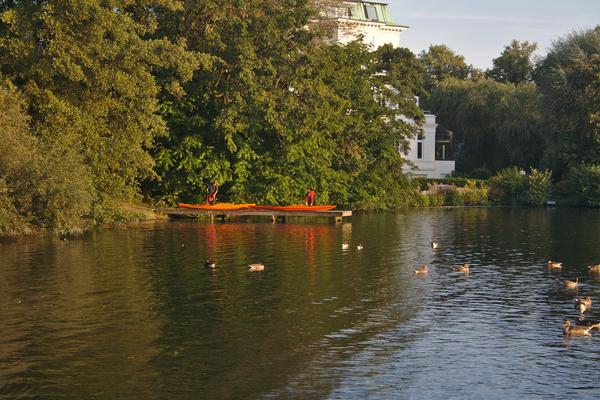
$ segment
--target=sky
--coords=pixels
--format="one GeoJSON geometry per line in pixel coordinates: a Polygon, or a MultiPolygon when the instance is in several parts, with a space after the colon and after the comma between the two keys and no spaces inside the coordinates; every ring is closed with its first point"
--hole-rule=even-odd
{"type": "Polygon", "coordinates": [[[545,55],[555,39],[576,30],[588,29],[600,24],[600,0],[427,0],[381,0],[388,3],[389,10],[395,23],[401,25],[409,25],[409,29],[401,34],[400,41],[401,46],[409,48],[416,54],[428,48],[430,44],[445,44],[456,53],[464,56],[467,63],[486,70],[492,66],[492,62],[513,39],[538,43],[537,56],[545,55]]]}

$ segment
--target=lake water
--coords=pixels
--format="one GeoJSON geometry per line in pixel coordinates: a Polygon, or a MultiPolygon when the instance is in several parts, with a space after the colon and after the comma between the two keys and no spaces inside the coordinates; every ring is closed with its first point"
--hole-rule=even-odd
{"type": "Polygon", "coordinates": [[[567,317],[575,320],[574,297],[589,295],[595,302],[589,317],[600,319],[600,278],[587,273],[586,265],[600,262],[600,210],[554,209],[462,209],[458,208],[355,215],[349,223],[339,224],[290,222],[283,224],[240,222],[210,224],[191,220],[167,221],[98,230],[78,240],[62,241],[52,238],[38,238],[0,244],[0,399],[415,399],[600,398],[600,331],[594,337],[563,339],[561,323],[567,317]],[[578,293],[563,289],[557,279],[578,277],[582,283],[578,293]],[[563,261],[563,272],[549,272],[543,267],[548,259],[563,261]],[[451,271],[451,266],[466,262],[472,265],[469,277],[451,271]],[[411,268],[429,264],[428,277],[415,276],[411,268]],[[246,265],[262,261],[266,266],[263,272],[248,272],[246,265]],[[207,257],[217,262],[215,271],[203,267],[207,257]],[[441,244],[435,251],[429,245],[433,239],[441,244]],[[343,241],[352,245],[346,252],[341,249],[343,241]]]}

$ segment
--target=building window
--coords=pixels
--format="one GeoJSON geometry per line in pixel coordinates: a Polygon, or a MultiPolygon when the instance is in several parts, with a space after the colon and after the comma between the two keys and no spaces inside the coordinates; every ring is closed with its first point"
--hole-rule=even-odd
{"type": "Polygon", "coordinates": [[[349,18],[353,18],[352,8],[348,7],[350,8],[347,8],[347,17],[349,18]]]}
{"type": "Polygon", "coordinates": [[[422,159],[423,157],[423,144],[422,142],[418,142],[417,145],[417,159],[422,159]]]}
{"type": "Polygon", "coordinates": [[[372,5],[364,5],[365,14],[368,20],[377,21],[379,20],[376,8],[372,5]]]}

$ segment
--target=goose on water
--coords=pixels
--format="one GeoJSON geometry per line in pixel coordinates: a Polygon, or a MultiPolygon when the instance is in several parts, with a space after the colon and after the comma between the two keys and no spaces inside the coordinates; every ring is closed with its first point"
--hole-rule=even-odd
{"type": "Polygon", "coordinates": [[[563,332],[565,336],[591,336],[591,327],[582,326],[578,325],[572,325],[570,320],[567,319],[563,321],[563,332]]]}

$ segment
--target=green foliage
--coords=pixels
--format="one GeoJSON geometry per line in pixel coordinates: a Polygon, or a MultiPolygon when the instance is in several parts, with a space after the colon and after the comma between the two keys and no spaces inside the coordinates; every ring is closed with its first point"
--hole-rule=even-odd
{"type": "Polygon", "coordinates": [[[543,130],[540,113],[538,106],[539,96],[536,86],[532,84],[518,85],[506,84],[485,80],[476,82],[448,79],[433,91],[430,102],[441,126],[455,132],[455,140],[463,142],[462,151],[456,154],[456,167],[459,174],[479,168],[484,168],[494,171],[513,165],[523,168],[538,165],[543,149],[543,130]]]}
{"type": "Polygon", "coordinates": [[[481,206],[488,205],[489,201],[489,189],[486,185],[482,187],[470,187],[463,191],[462,194],[464,197],[464,204],[468,206],[481,206]]]}
{"type": "Polygon", "coordinates": [[[429,179],[430,178],[412,178],[410,183],[420,190],[422,194],[428,200],[424,203],[430,206],[482,206],[488,204],[488,187],[486,181],[473,179],[461,178],[429,179]]]}
{"type": "Polygon", "coordinates": [[[148,184],[154,194],[169,202],[178,199],[195,201],[203,192],[205,184],[214,179],[221,182],[223,200],[283,204],[298,203],[309,185],[318,188],[319,201],[370,208],[384,208],[404,204],[402,159],[398,149],[407,149],[407,139],[416,133],[424,115],[415,102],[415,95],[422,93],[420,65],[410,51],[386,46],[372,53],[360,42],[343,46],[323,44],[314,31],[305,29],[314,12],[306,2],[251,1],[242,3],[230,1],[189,0],[175,17],[164,21],[163,30],[169,36],[183,36],[197,53],[209,54],[215,62],[204,66],[184,88],[187,96],[165,101],[162,111],[168,124],[169,135],[159,139],[153,152],[158,179],[148,184]],[[207,8],[215,11],[202,19],[197,19],[207,8]]]}
{"type": "Polygon", "coordinates": [[[416,178],[412,178],[410,181],[417,187],[421,190],[428,190],[431,185],[435,185],[439,184],[444,185],[453,185],[460,188],[472,188],[470,187],[482,188],[486,186],[486,181],[481,179],[475,179],[459,177],[445,178],[429,178],[420,177],[416,178]]]}
{"type": "Polygon", "coordinates": [[[552,179],[552,175],[551,171],[541,171],[533,168],[527,178],[527,204],[533,206],[540,206],[544,204],[551,194],[552,179]]]}
{"type": "Polygon", "coordinates": [[[518,84],[531,82],[533,78],[534,68],[533,54],[537,48],[537,43],[521,42],[514,40],[507,47],[506,45],[501,55],[493,60],[494,67],[490,70],[486,70],[486,77],[494,80],[498,82],[518,84]]]}
{"type": "MultiPolygon", "coordinates": [[[[157,114],[159,93],[182,96],[179,82],[190,78],[198,63],[196,57],[187,51],[183,40],[154,39],[149,37],[156,30],[158,17],[173,12],[181,4],[173,0],[132,0],[116,2],[46,0],[37,2],[23,1],[5,3],[0,14],[0,67],[4,74],[22,89],[28,100],[32,131],[42,148],[49,147],[48,154],[60,157],[64,171],[84,170],[93,176],[91,190],[95,211],[110,209],[121,200],[131,199],[137,192],[138,178],[152,174],[153,161],[147,151],[156,137],[165,133],[165,124],[157,114]]],[[[68,192],[68,175],[48,176],[48,184],[55,187],[53,204],[57,207],[69,202],[68,197],[58,198],[68,192]]],[[[57,220],[58,215],[46,215],[43,220],[57,220]]],[[[96,219],[103,221],[103,216],[96,211],[96,219]]]]}
{"type": "Polygon", "coordinates": [[[25,113],[25,102],[22,95],[12,86],[0,86],[0,104],[4,104],[0,111],[0,202],[2,209],[0,216],[0,234],[14,234],[27,231],[33,226],[42,226],[61,232],[70,232],[79,231],[86,226],[85,217],[90,212],[92,186],[91,177],[76,153],[54,144],[45,144],[30,134],[28,125],[29,119],[25,113]]]}
{"type": "Polygon", "coordinates": [[[524,200],[527,192],[527,177],[524,171],[516,167],[510,167],[500,171],[489,180],[489,196],[491,201],[499,203],[515,205],[524,200]]]}
{"type": "Polygon", "coordinates": [[[492,201],[500,204],[542,206],[550,196],[552,189],[552,175],[551,171],[542,171],[532,168],[530,174],[526,174],[525,171],[516,167],[512,167],[501,170],[489,180],[490,189],[489,196],[492,201]]]}
{"type": "Polygon", "coordinates": [[[559,185],[559,194],[569,202],[579,205],[595,207],[600,207],[600,165],[581,164],[573,167],[566,173],[563,180],[559,185]]]}
{"type": "Polygon", "coordinates": [[[466,63],[464,57],[455,53],[445,45],[431,45],[427,51],[423,50],[418,57],[424,68],[424,83],[425,88],[428,92],[437,87],[445,80],[449,78],[468,79],[470,68],[466,63]]]}
{"type": "Polygon", "coordinates": [[[600,159],[600,25],[596,28],[567,35],[554,42],[548,54],[539,67],[535,79],[542,95],[542,105],[544,120],[547,130],[545,137],[546,141],[545,164],[552,168],[559,177],[572,167],[582,164],[597,164],[600,159]]]}

